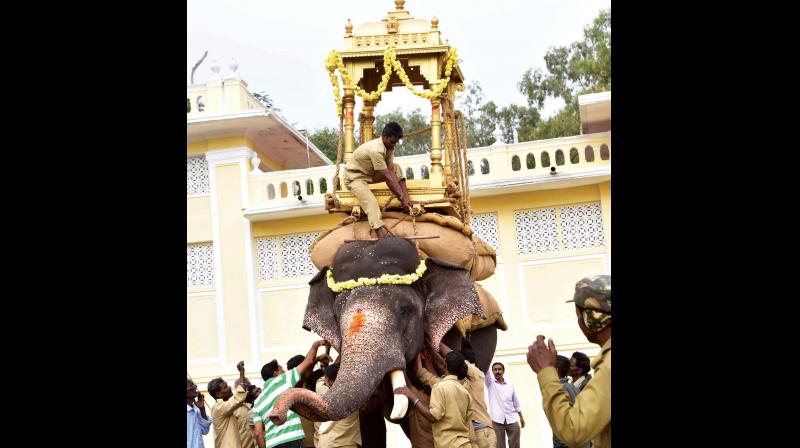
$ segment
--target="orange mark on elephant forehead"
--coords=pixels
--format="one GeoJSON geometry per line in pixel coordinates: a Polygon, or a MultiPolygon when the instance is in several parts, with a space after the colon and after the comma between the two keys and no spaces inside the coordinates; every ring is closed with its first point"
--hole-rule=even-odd
{"type": "Polygon", "coordinates": [[[359,332],[364,324],[365,320],[365,316],[361,308],[357,308],[355,313],[351,321],[351,323],[348,329],[348,336],[352,336],[354,334],[359,332]]]}

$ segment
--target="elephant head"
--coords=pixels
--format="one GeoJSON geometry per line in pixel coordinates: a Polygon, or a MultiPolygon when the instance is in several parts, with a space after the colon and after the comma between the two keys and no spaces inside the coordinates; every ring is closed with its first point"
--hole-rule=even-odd
{"type": "Polygon", "coordinates": [[[278,398],[270,417],[277,424],[283,423],[288,408],[314,421],[339,420],[358,409],[388,374],[395,380],[402,377],[403,370],[421,350],[426,336],[435,348],[457,320],[471,314],[484,315],[479,300],[468,271],[459,265],[431,258],[421,261],[415,246],[404,238],[389,237],[373,241],[353,241],[344,244],[334,256],[334,267],[326,267],[310,281],[310,293],[302,328],[316,333],[330,342],[341,354],[341,367],[335,383],[326,395],[322,397],[304,389],[291,389],[278,398]],[[329,285],[329,275],[338,286],[350,280],[385,278],[383,282],[365,281],[366,285],[334,292],[329,285]],[[394,281],[388,285],[384,273],[405,279],[406,283],[394,281]],[[408,275],[424,271],[418,278],[408,275]]]}

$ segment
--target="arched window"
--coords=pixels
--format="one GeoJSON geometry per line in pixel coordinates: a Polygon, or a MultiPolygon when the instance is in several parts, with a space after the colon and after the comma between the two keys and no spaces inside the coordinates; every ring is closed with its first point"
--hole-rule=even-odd
{"type": "Polygon", "coordinates": [[[562,150],[558,149],[555,154],[556,164],[560,166],[565,164],[564,154],[562,150]]]}
{"type": "Polygon", "coordinates": [[[548,153],[549,152],[544,151],[541,155],[541,163],[542,167],[549,167],[550,165],[550,157],[548,153]]]}
{"type": "Polygon", "coordinates": [[[429,179],[429,170],[427,166],[425,165],[424,164],[421,168],[421,178],[424,179],[429,179]]]}
{"type": "Polygon", "coordinates": [[[407,167],[405,174],[406,179],[411,180],[415,179],[414,178],[414,173],[412,168],[411,167],[407,167]]]}
{"type": "Polygon", "coordinates": [[[590,146],[586,146],[585,151],[585,161],[588,162],[593,162],[595,158],[594,155],[594,151],[592,147],[590,146]]]}
{"type": "Polygon", "coordinates": [[[517,155],[513,155],[511,163],[513,172],[514,171],[518,171],[521,169],[521,165],[519,157],[517,155]]]}
{"type": "Polygon", "coordinates": [[[573,148],[570,149],[570,160],[571,164],[575,164],[579,163],[579,154],[577,149],[573,147],[573,148]]]}
{"type": "Polygon", "coordinates": [[[527,169],[534,169],[536,166],[535,158],[533,154],[532,153],[528,153],[526,157],[526,163],[527,169]]]}
{"type": "Polygon", "coordinates": [[[282,198],[284,198],[288,196],[288,188],[286,183],[285,182],[281,182],[280,187],[280,194],[282,198]]]}
{"type": "Polygon", "coordinates": [[[320,193],[323,194],[327,192],[327,183],[325,178],[321,178],[319,179],[320,189],[320,193]]]}
{"type": "Polygon", "coordinates": [[[490,172],[490,168],[489,163],[487,159],[483,158],[480,163],[481,173],[483,174],[487,174],[490,172]]]}
{"type": "Polygon", "coordinates": [[[312,180],[311,179],[307,179],[306,184],[306,194],[309,195],[309,196],[314,194],[314,184],[312,180]]]}
{"type": "Polygon", "coordinates": [[[273,185],[274,184],[269,183],[267,187],[268,199],[270,199],[270,200],[275,198],[275,189],[273,185]]]}
{"type": "Polygon", "coordinates": [[[301,194],[301,190],[300,183],[297,181],[293,181],[293,195],[296,196],[300,196],[301,194]]]}
{"type": "Polygon", "coordinates": [[[474,166],[472,161],[470,160],[468,160],[468,176],[471,176],[475,174],[474,166]]]}
{"type": "Polygon", "coordinates": [[[600,148],[600,156],[602,160],[609,160],[610,156],[608,145],[602,144],[600,148]]]}

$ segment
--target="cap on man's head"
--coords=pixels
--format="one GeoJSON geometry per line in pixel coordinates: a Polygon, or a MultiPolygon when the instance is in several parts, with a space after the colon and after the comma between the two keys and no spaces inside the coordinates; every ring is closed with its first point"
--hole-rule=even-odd
{"type": "Polygon", "coordinates": [[[574,297],[572,300],[568,300],[567,303],[574,302],[579,308],[593,310],[607,314],[611,314],[611,275],[597,275],[599,276],[585,277],[576,283],[574,297]]]}

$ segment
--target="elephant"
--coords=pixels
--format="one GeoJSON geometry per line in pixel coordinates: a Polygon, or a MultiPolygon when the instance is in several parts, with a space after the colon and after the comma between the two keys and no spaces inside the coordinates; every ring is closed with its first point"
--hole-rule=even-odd
{"type": "MultiPolygon", "coordinates": [[[[408,406],[405,396],[392,394],[393,389],[405,384],[406,377],[414,383],[415,376],[404,376],[405,370],[411,371],[416,357],[425,347],[438,347],[444,338],[452,349],[460,348],[460,335],[452,326],[459,319],[473,314],[486,318],[469,272],[462,266],[434,258],[421,259],[416,246],[408,240],[400,237],[384,237],[376,241],[356,240],[344,243],[336,252],[332,266],[325,267],[309,281],[310,291],[302,328],[324,337],[341,355],[341,365],[337,379],[327,394],[322,397],[306,389],[289,389],[278,398],[269,417],[277,425],[283,424],[289,409],[313,421],[338,420],[361,408],[368,399],[380,396],[384,403],[384,410],[392,409],[389,420],[401,424],[408,406]],[[368,284],[335,292],[331,289],[351,280],[375,279],[387,274],[408,277],[421,271],[422,275],[407,284],[368,284]]],[[[482,328],[470,342],[479,357],[477,365],[485,371],[493,355],[496,343],[495,328],[482,328]]]]}

